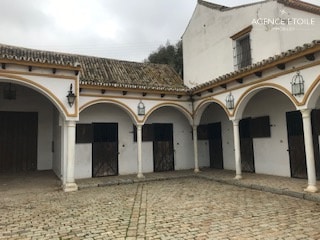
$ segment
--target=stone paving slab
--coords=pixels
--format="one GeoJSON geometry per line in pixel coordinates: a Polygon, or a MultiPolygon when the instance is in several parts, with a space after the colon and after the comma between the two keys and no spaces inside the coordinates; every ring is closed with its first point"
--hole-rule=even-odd
{"type": "MultiPolygon", "coordinates": [[[[285,195],[307,200],[320,202],[320,192],[317,193],[309,193],[304,191],[307,185],[307,179],[300,179],[252,173],[243,173],[243,179],[239,180],[234,179],[235,173],[236,172],[228,170],[204,169],[198,173],[194,173],[193,170],[186,170],[169,172],[151,173],[144,174],[145,177],[140,179],[135,175],[129,175],[109,177],[95,178],[76,180],[80,190],[81,189],[92,187],[98,187],[114,185],[127,184],[139,183],[155,181],[160,181],[172,179],[187,178],[205,178],[205,179],[227,184],[268,192],[276,194],[285,195]]],[[[320,191],[320,181],[317,181],[317,185],[320,191]]]]}
{"type": "Polygon", "coordinates": [[[185,239],[274,239],[306,239],[313,240],[320,239],[320,203],[233,185],[198,177],[187,177],[181,173],[180,177],[173,179],[167,177],[161,178],[169,180],[141,182],[100,187],[88,187],[76,192],[66,193],[60,190],[45,188],[37,192],[21,191],[10,195],[10,191],[0,195],[0,239],[12,240],[17,239],[33,240],[38,239],[72,240],[85,239],[185,239]]]}

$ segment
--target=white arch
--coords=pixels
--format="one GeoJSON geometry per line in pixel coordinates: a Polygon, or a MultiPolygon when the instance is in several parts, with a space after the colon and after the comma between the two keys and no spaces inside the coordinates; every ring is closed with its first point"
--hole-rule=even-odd
{"type": "Polygon", "coordinates": [[[145,123],[152,113],[158,109],[164,107],[172,107],[176,109],[182,113],[187,119],[192,127],[193,123],[192,113],[190,113],[187,109],[182,106],[178,104],[166,102],[163,103],[159,104],[150,109],[146,115],[143,120],[143,123],[145,123]]]}
{"type": "Polygon", "coordinates": [[[98,104],[102,104],[105,103],[109,104],[113,104],[119,107],[127,113],[131,119],[136,126],[139,121],[137,115],[133,112],[131,108],[128,107],[128,106],[121,102],[116,100],[110,99],[96,99],[91,101],[90,101],[82,106],[81,106],[79,110],[79,114],[84,110],[90,107],[91,106],[98,104]]]}
{"type": "Polygon", "coordinates": [[[311,109],[316,107],[316,103],[320,95],[320,74],[315,80],[308,90],[305,95],[305,104],[307,108],[311,109]]]}
{"type": "Polygon", "coordinates": [[[23,77],[17,76],[11,76],[9,77],[0,73],[0,82],[5,83],[13,83],[27,87],[43,95],[48,99],[49,99],[52,104],[56,107],[62,116],[66,119],[68,118],[68,112],[63,103],[57,98],[53,92],[52,92],[47,88],[29,79],[23,77]]]}
{"type": "Polygon", "coordinates": [[[251,98],[259,92],[265,89],[274,89],[284,94],[294,105],[297,109],[298,103],[298,102],[292,95],[288,90],[276,84],[270,83],[264,83],[262,84],[256,85],[250,88],[243,93],[238,100],[234,110],[233,115],[230,116],[230,119],[241,119],[243,114],[244,110],[251,98]]]}
{"type": "Polygon", "coordinates": [[[228,117],[228,111],[225,106],[222,102],[216,99],[211,98],[206,100],[205,100],[199,104],[197,108],[195,109],[194,114],[194,123],[195,125],[199,125],[200,124],[201,118],[205,110],[209,105],[214,103],[215,104],[219,105],[225,112],[228,117]]]}

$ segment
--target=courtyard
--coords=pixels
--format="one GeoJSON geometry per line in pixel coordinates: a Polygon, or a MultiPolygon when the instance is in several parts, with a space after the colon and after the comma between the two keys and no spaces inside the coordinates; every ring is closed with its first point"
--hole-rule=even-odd
{"type": "Polygon", "coordinates": [[[161,181],[147,181],[128,184],[107,184],[103,187],[89,187],[83,183],[78,186],[87,186],[74,193],[65,193],[60,190],[56,179],[40,177],[40,182],[35,176],[26,181],[14,189],[7,188],[10,183],[2,184],[0,202],[0,239],[168,239],[320,239],[320,203],[316,201],[309,201],[298,198],[261,191],[191,176],[185,177],[180,173],[182,177],[174,178],[165,178],[161,181]],[[43,187],[32,187],[39,185],[43,187]],[[26,184],[25,188],[20,187],[26,184]]]}

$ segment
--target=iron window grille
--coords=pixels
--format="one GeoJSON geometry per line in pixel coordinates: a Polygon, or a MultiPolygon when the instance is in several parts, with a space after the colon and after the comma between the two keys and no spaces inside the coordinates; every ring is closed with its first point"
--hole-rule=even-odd
{"type": "Polygon", "coordinates": [[[234,59],[235,69],[239,69],[243,68],[252,64],[251,49],[250,39],[250,35],[248,34],[236,40],[235,39],[234,54],[234,59]]]}

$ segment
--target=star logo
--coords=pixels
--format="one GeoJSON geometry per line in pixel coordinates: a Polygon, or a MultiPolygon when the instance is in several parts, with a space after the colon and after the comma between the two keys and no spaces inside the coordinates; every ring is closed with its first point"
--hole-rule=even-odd
{"type": "Polygon", "coordinates": [[[283,15],[287,14],[286,10],[282,9],[280,9],[280,14],[283,15]]]}

